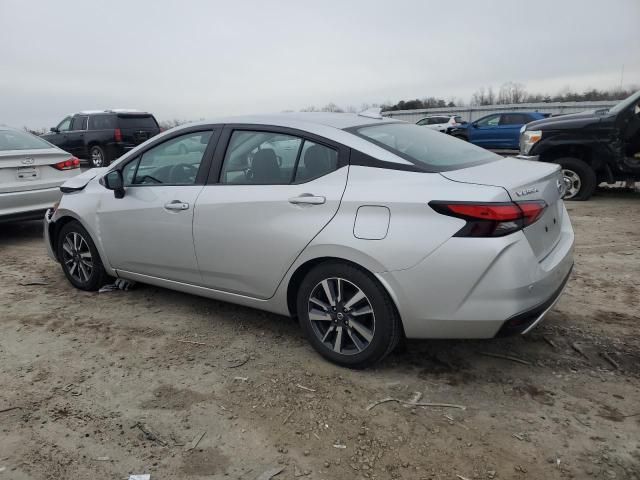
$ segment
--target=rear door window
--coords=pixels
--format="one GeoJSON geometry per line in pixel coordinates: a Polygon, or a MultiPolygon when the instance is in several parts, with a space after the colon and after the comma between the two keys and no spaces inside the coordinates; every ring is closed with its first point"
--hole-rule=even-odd
{"type": "MultiPolygon", "coordinates": [[[[276,132],[236,130],[232,133],[223,164],[219,183],[227,184],[248,185],[280,185],[294,183],[303,183],[325,175],[335,170],[338,165],[338,152],[333,148],[295,136],[276,132]]],[[[422,129],[418,125],[414,128],[422,129]]]]}
{"type": "Polygon", "coordinates": [[[512,113],[510,114],[504,114],[501,116],[500,125],[521,125],[530,122],[528,115],[519,113],[512,113]]]}
{"type": "Polygon", "coordinates": [[[297,167],[294,183],[302,183],[320,177],[333,171],[337,168],[338,152],[332,148],[306,140],[305,139],[297,167]]]}
{"type": "Polygon", "coordinates": [[[293,176],[295,165],[302,142],[301,138],[289,135],[272,132],[250,131],[242,131],[238,130],[233,132],[227,150],[221,173],[220,182],[224,184],[289,184],[293,176]]]}

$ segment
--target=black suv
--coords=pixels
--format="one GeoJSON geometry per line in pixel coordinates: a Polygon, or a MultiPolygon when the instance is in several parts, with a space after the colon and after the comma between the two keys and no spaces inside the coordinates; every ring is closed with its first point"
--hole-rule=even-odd
{"type": "Polygon", "coordinates": [[[576,114],[558,116],[529,123],[521,128],[520,141],[520,154],[518,158],[557,163],[562,166],[566,190],[565,198],[572,198],[576,200],[588,200],[594,192],[598,184],[605,182],[610,184],[619,181],[640,181],[640,90],[611,108],[576,114]]]}
{"type": "Polygon", "coordinates": [[[161,131],[155,118],[151,113],[130,110],[106,110],[102,111],[83,111],[66,117],[48,133],[41,137],[81,159],[87,159],[92,167],[100,167],[107,166],[113,160],[157,134],[161,131]]]}

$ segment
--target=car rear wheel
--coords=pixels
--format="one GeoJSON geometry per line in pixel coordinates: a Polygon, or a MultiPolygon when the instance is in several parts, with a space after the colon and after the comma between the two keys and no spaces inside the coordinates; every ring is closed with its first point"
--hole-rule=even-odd
{"type": "Polygon", "coordinates": [[[577,158],[566,157],[558,159],[554,162],[561,166],[566,190],[564,197],[565,200],[587,200],[594,194],[597,184],[596,175],[592,168],[585,162],[577,158]]]}
{"type": "Polygon", "coordinates": [[[351,368],[364,368],[381,360],[395,348],[401,336],[400,320],[393,304],[386,291],[371,275],[359,268],[350,264],[339,262],[328,262],[313,268],[303,280],[298,291],[297,302],[297,311],[301,325],[310,343],[322,356],[339,365],[351,368]]]}
{"type": "Polygon", "coordinates": [[[103,167],[108,165],[105,155],[104,151],[101,147],[97,146],[93,146],[90,150],[90,163],[91,167],[98,168],[103,167]]]}
{"type": "Polygon", "coordinates": [[[57,256],[62,266],[64,274],[73,286],[82,290],[93,291],[97,290],[106,283],[108,276],[104,268],[97,250],[88,232],[75,220],[64,225],[58,234],[57,251],[57,256]]]}

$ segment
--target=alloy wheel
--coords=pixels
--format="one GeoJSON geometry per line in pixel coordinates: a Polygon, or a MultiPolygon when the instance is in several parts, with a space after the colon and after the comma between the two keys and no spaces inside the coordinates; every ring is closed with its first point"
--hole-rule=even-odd
{"type": "Polygon", "coordinates": [[[77,232],[69,232],[65,237],[62,245],[63,263],[69,274],[72,277],[77,281],[83,283],[87,283],[91,277],[94,267],[93,260],[89,246],[87,242],[81,234],[77,232]]]}
{"type": "Polygon", "coordinates": [[[562,170],[563,175],[563,179],[566,187],[566,192],[563,198],[566,199],[570,199],[576,196],[579,192],[581,188],[582,184],[581,178],[575,171],[567,169],[562,170]]]}
{"type": "Polygon", "coordinates": [[[103,165],[103,157],[102,153],[99,148],[95,148],[91,150],[91,161],[93,166],[96,167],[102,167],[103,165]]]}
{"type": "Polygon", "coordinates": [[[329,349],[341,355],[354,355],[363,352],[370,344],[373,339],[375,331],[375,317],[372,304],[363,291],[353,283],[342,278],[327,278],[318,283],[312,290],[308,300],[308,314],[312,330],[319,340],[329,349]]]}

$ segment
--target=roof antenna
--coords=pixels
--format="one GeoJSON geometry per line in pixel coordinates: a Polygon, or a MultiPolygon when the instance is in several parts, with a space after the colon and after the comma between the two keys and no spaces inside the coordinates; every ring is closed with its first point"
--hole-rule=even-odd
{"type": "Polygon", "coordinates": [[[358,113],[358,117],[359,116],[376,119],[383,119],[383,117],[381,113],[383,108],[379,107],[372,107],[358,113]]]}

